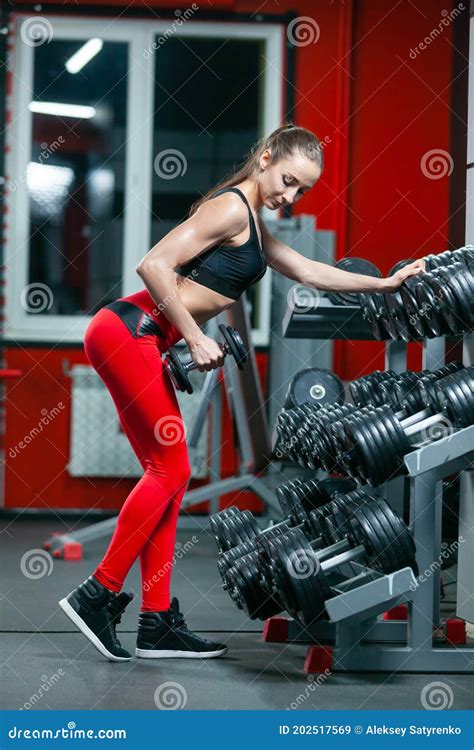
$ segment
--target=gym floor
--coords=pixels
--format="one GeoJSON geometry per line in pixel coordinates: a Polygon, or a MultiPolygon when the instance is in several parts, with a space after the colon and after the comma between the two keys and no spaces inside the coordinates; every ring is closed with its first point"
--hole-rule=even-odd
{"type": "MultiPolygon", "coordinates": [[[[57,602],[89,575],[104,554],[108,540],[104,539],[85,545],[81,562],[68,562],[47,558],[41,546],[52,530],[61,528],[56,520],[20,516],[1,520],[3,595],[0,611],[1,651],[0,706],[4,709],[156,709],[160,700],[179,700],[185,710],[207,709],[234,710],[241,709],[421,709],[420,694],[426,685],[439,679],[439,675],[404,673],[334,673],[329,676],[308,676],[302,671],[307,645],[263,643],[261,622],[248,620],[222,589],[216,565],[216,548],[212,536],[204,531],[178,530],[176,550],[182,549],[173,571],[172,594],[178,597],[189,627],[212,639],[225,641],[230,649],[225,657],[201,661],[187,659],[137,660],[117,665],[105,660],[63,614],[57,602]],[[39,566],[35,569],[31,563],[25,576],[24,554],[38,551],[39,566]]],[[[134,653],[140,598],[140,574],[138,560],[130,571],[123,590],[134,592],[135,598],[125,612],[118,631],[122,645],[134,653]]],[[[443,674],[441,679],[453,689],[453,709],[469,709],[473,707],[471,675],[443,674]]],[[[69,519],[68,524],[77,528],[82,526],[69,519]]]]}

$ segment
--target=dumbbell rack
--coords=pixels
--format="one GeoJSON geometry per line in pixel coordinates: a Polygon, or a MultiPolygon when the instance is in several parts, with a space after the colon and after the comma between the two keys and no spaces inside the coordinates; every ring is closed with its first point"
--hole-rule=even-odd
{"type": "MultiPolygon", "coordinates": [[[[392,506],[400,503],[391,502],[408,481],[409,487],[410,525],[415,539],[421,583],[417,582],[411,569],[406,568],[389,575],[374,576],[362,566],[352,563],[354,574],[359,572],[362,584],[351,590],[342,592],[327,602],[326,607],[329,619],[317,622],[308,628],[291,619],[274,617],[265,622],[264,640],[276,642],[311,642],[305,663],[305,672],[322,672],[326,668],[336,671],[474,672],[473,648],[465,645],[464,622],[456,620],[447,621],[445,636],[438,636],[439,615],[440,565],[433,565],[441,556],[442,479],[451,474],[474,469],[474,425],[415,450],[404,457],[408,475],[391,481],[387,499],[392,506]],[[405,601],[408,607],[398,609],[400,619],[384,619],[383,614],[405,601]]],[[[298,307],[298,298],[293,299],[283,319],[283,336],[290,337],[373,340],[373,336],[358,307],[333,305],[328,299],[315,300],[313,309],[306,304],[298,307]]],[[[423,366],[433,369],[444,364],[444,339],[432,339],[423,341],[423,366]]],[[[399,372],[406,370],[406,343],[386,341],[386,367],[399,372]]],[[[377,494],[377,489],[367,488],[373,494],[377,494]]],[[[276,438],[272,435],[272,448],[276,438]]]]}

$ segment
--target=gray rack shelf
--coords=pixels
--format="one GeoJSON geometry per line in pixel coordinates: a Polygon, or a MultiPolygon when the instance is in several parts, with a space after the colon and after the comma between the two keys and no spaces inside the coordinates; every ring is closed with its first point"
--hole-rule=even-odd
{"type": "MultiPolygon", "coordinates": [[[[286,641],[320,644],[332,641],[332,670],[344,671],[474,672],[474,646],[455,646],[432,638],[440,623],[439,598],[440,587],[441,547],[442,478],[461,471],[471,471],[474,467],[474,425],[454,432],[405,456],[407,475],[388,482],[387,500],[400,511],[400,499],[396,495],[403,495],[403,483],[409,481],[410,525],[415,539],[420,576],[416,580],[410,568],[364,583],[349,591],[343,592],[327,603],[328,619],[306,628],[294,620],[288,620],[286,641]],[[380,620],[380,614],[400,603],[408,603],[408,620],[380,620]]],[[[321,339],[327,337],[341,339],[374,340],[357,307],[335,306],[325,298],[312,305],[299,306],[296,298],[286,311],[283,321],[283,336],[321,339]]],[[[444,339],[428,339],[423,342],[423,367],[435,368],[444,364],[444,339]]],[[[406,343],[386,341],[386,367],[400,372],[406,369],[406,343]]],[[[272,437],[272,449],[276,442],[275,433],[272,437]]]]}

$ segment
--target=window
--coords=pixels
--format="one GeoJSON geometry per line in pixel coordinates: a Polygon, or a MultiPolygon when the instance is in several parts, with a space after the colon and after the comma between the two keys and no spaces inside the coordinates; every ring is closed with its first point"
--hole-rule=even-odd
{"type": "MultiPolygon", "coordinates": [[[[168,39],[155,57],[154,118],[152,200],[152,245],[156,244],[172,228],[187,217],[191,205],[223,178],[237,169],[259,136],[261,129],[259,118],[260,79],[264,65],[261,40],[195,37],[184,40],[177,38],[168,39]],[[212,92],[212,96],[203,96],[201,92],[212,92]]],[[[247,291],[252,328],[258,327],[257,284],[247,291]]]]}
{"type": "Polygon", "coordinates": [[[28,286],[32,293],[24,296],[24,308],[29,315],[88,315],[122,294],[123,224],[124,203],[125,145],[127,135],[127,43],[105,42],[99,52],[77,73],[68,72],[67,62],[85,46],[83,40],[54,40],[38,47],[35,54],[34,81],[31,104],[32,112],[31,158],[27,169],[26,182],[29,204],[28,286]],[[33,289],[51,290],[40,311],[32,305],[33,289]]]}
{"type": "MultiPolygon", "coordinates": [[[[44,19],[48,41],[25,44],[27,15],[17,15],[14,60],[13,122],[8,134],[7,175],[6,196],[11,222],[6,235],[7,318],[5,335],[24,340],[81,342],[91,315],[108,301],[143,288],[135,268],[140,259],[174,225],[185,218],[192,203],[243,160],[254,141],[279,124],[281,113],[281,75],[282,29],[275,25],[188,21],[175,29],[172,21],[114,20],[52,17],[44,19]],[[184,156],[186,167],[178,178],[169,180],[164,159],[171,148],[178,160],[184,156]],[[71,57],[95,44],[95,52],[76,74],[69,72],[71,57]]],[[[268,344],[270,271],[249,294],[254,344],[268,344]]],[[[263,219],[274,218],[273,212],[263,209],[263,219]]]]}

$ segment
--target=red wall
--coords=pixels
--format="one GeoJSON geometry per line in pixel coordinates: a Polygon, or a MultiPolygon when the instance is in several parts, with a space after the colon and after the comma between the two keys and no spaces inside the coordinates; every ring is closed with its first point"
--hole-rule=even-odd
{"type": "MultiPolygon", "coordinates": [[[[436,40],[412,60],[410,53],[441,21],[444,9],[453,7],[443,0],[431,0],[419,9],[407,0],[385,4],[375,0],[315,3],[311,1],[267,3],[215,0],[208,7],[281,14],[292,10],[297,16],[311,16],[317,23],[320,31],[318,42],[296,46],[295,120],[330,141],[325,150],[325,172],[316,187],[297,203],[295,213],[315,213],[319,228],[337,230],[337,257],[352,254],[373,260],[385,274],[398,259],[444,250],[448,245],[449,177],[428,180],[419,165],[425,153],[433,148],[449,151],[451,79],[453,63],[452,25],[448,26],[436,40]]],[[[36,423],[39,406],[49,408],[62,399],[67,403],[69,381],[62,376],[61,359],[84,363],[83,349],[46,351],[20,348],[7,351],[7,366],[31,371],[31,375],[13,387],[8,401],[6,444],[6,503],[11,506],[93,507],[118,508],[136,480],[82,480],[68,477],[69,405],[54,422],[52,431],[10,460],[7,453],[36,423]]],[[[376,342],[336,343],[336,369],[342,377],[353,378],[383,365],[383,347],[376,342]]],[[[224,419],[225,441],[231,446],[224,451],[223,475],[230,475],[236,462],[227,412],[224,419]]],[[[419,345],[411,345],[410,366],[419,366],[419,345]]],[[[267,354],[259,353],[259,368],[266,378],[267,354]]],[[[149,0],[150,7],[166,4],[149,0]]],[[[174,3],[184,8],[189,3],[174,3]]]]}

